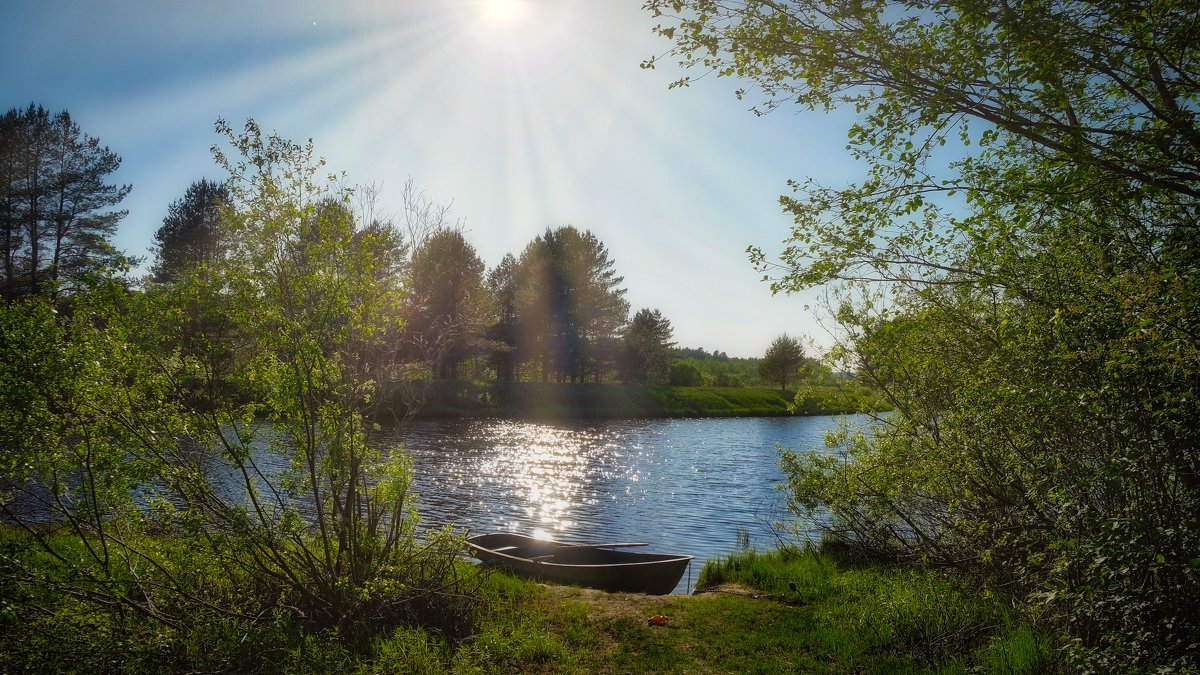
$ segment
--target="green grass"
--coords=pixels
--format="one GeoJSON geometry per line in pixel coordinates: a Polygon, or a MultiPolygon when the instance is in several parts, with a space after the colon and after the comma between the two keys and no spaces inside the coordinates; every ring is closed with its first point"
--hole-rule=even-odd
{"type": "Polygon", "coordinates": [[[803,608],[813,621],[803,648],[852,672],[966,672],[982,668],[985,672],[1036,673],[1053,669],[1051,642],[1014,613],[1005,602],[990,593],[967,589],[945,574],[921,567],[882,565],[840,565],[831,555],[809,551],[782,551],[765,554],[749,551],[718,561],[709,561],[701,571],[698,589],[738,583],[760,590],[778,602],[803,608]]]}
{"type": "Polygon", "coordinates": [[[707,561],[700,572],[696,587],[697,592],[729,583],[743,584],[762,592],[784,597],[793,602],[821,600],[834,593],[832,579],[839,574],[838,566],[830,556],[804,552],[778,552],[762,554],[753,549],[721,559],[707,561]],[[793,583],[797,590],[792,590],[793,583]]]}
{"type": "MultiPolygon", "coordinates": [[[[480,613],[470,633],[458,640],[419,626],[402,626],[354,637],[307,629],[286,611],[271,611],[252,621],[201,611],[190,614],[170,627],[133,614],[103,611],[70,595],[38,589],[37,584],[0,583],[0,672],[149,672],[212,671],[384,673],[508,673],[781,672],[836,673],[972,672],[1035,673],[1054,669],[1052,641],[999,598],[961,586],[940,572],[922,568],[844,562],[831,554],[791,551],[764,553],[749,551],[705,564],[698,583],[702,595],[655,597],[546,586],[498,573],[482,572],[480,613]],[[671,617],[668,627],[650,627],[645,620],[656,613],[671,617]]],[[[197,568],[196,581],[216,596],[242,596],[246,609],[262,606],[249,586],[208,571],[181,540],[159,538],[169,561],[197,568]]],[[[58,563],[32,549],[22,534],[0,529],[0,552],[6,556],[0,575],[14,574],[13,561],[21,560],[42,575],[61,573],[58,563]]],[[[462,574],[481,574],[480,568],[464,564],[462,574]]]]}
{"type": "Polygon", "coordinates": [[[400,650],[383,644],[363,667],[368,672],[437,672],[441,669],[467,673],[543,672],[548,673],[794,673],[1041,673],[1055,670],[1051,641],[1013,613],[998,598],[964,589],[937,571],[908,567],[842,564],[824,553],[745,553],[706,564],[700,583],[727,589],[694,596],[653,597],[544,586],[499,574],[489,579],[489,614],[479,635],[453,648],[445,644],[431,652],[419,644],[412,653],[437,655],[430,662],[384,658],[400,650]],[[650,627],[645,620],[656,613],[671,617],[667,627],[650,627]]]}

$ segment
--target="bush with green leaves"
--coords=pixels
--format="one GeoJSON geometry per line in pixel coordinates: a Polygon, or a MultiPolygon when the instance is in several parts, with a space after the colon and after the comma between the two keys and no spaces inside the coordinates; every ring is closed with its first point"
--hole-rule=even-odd
{"type": "Polygon", "coordinates": [[[829,283],[829,308],[844,336],[833,355],[886,396],[895,410],[872,436],[844,436],[835,455],[782,455],[796,513],[839,539],[878,553],[954,566],[1056,616],[1073,666],[1093,671],[1199,669],[1200,595],[1200,233],[1200,73],[1196,71],[1195,7],[1170,1],[1146,6],[1062,3],[769,1],[650,0],[646,4],[682,64],[750,82],[738,95],[756,98],[759,112],[794,103],[812,109],[853,108],[858,116],[848,133],[848,151],[865,166],[865,178],[841,187],[797,180],[780,202],[796,221],[778,261],[753,247],[750,258],[781,293],[829,283]]]}
{"type": "Polygon", "coordinates": [[[215,148],[218,161],[230,172],[228,208],[221,214],[229,245],[221,256],[182,270],[174,281],[131,292],[115,277],[94,276],[89,287],[58,308],[41,298],[0,306],[0,440],[8,450],[0,505],[5,521],[21,529],[25,547],[3,558],[0,571],[23,611],[39,607],[38,598],[75,598],[123,623],[133,613],[178,630],[200,613],[256,624],[282,614],[306,631],[331,631],[348,638],[403,624],[426,625],[451,638],[469,632],[475,612],[477,575],[464,572],[458,561],[462,538],[449,530],[418,535],[411,462],[399,449],[387,452],[372,441],[374,407],[406,372],[392,363],[403,287],[389,264],[395,240],[381,226],[358,227],[337,176],[325,177],[312,149],[262,132],[252,120],[240,134],[218,123],[233,154],[215,148]]]}
{"type": "Polygon", "coordinates": [[[701,386],[705,383],[703,374],[699,367],[692,363],[685,361],[675,361],[670,365],[668,381],[671,386],[685,386],[690,387],[701,386]]]}

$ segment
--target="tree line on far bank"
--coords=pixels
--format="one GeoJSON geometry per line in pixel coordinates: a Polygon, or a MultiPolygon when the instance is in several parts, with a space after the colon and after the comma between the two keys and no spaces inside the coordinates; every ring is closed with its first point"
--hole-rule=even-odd
{"type": "MultiPolygon", "coordinates": [[[[837,377],[818,360],[805,357],[800,340],[781,335],[763,359],[732,358],[719,351],[677,348],[670,320],[657,309],[641,308],[631,316],[625,288],[605,245],[591,232],[568,225],[547,229],[525,246],[519,255],[507,254],[489,270],[458,224],[449,221],[446,209],[428,202],[408,186],[404,195],[405,226],[374,219],[365,227],[384,234],[389,272],[405,283],[406,295],[396,318],[404,322],[404,330],[394,346],[396,358],[414,367],[409,376],[443,380],[669,384],[679,386],[746,386],[779,383],[781,390],[803,378],[828,382],[837,377]],[[780,345],[788,345],[790,355],[781,361],[776,355],[780,345]]],[[[181,199],[172,204],[161,228],[155,233],[153,281],[168,284],[189,268],[208,264],[223,255],[222,215],[230,206],[222,185],[203,179],[193,184],[181,199]]],[[[322,206],[351,221],[359,217],[347,204],[331,203],[322,206]]]]}
{"type": "MultiPolygon", "coordinates": [[[[560,382],[617,382],[687,386],[731,386],[778,385],[782,390],[802,378],[828,383],[836,376],[818,360],[805,357],[800,341],[781,335],[762,359],[730,358],[722,352],[677,348],[670,320],[657,309],[643,308],[631,314],[622,279],[604,244],[591,232],[570,226],[548,228],[516,255],[508,254],[489,270],[447,209],[427,201],[409,185],[405,186],[402,215],[391,220],[374,217],[372,198],[321,203],[317,217],[345,220],[382,243],[379,273],[394,276],[407,290],[394,318],[405,323],[388,357],[409,365],[408,378],[560,382]]],[[[66,111],[54,114],[33,103],[25,109],[11,109],[0,119],[2,180],[0,210],[0,244],[4,260],[0,285],[7,300],[30,295],[71,296],[87,274],[134,264],[109,242],[125,212],[115,208],[132,187],[106,184],[107,177],[120,166],[120,156],[81,131],[66,111]]],[[[194,270],[209,269],[230,252],[232,200],[224,184],[200,178],[172,203],[154,237],[148,284],[174,284],[194,270]]]]}

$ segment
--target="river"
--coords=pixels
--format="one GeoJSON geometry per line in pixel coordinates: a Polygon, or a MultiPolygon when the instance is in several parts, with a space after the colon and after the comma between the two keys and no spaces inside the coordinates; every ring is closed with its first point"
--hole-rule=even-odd
{"type": "MultiPolygon", "coordinates": [[[[431,528],[452,524],[472,532],[511,531],[576,543],[647,542],[647,551],[687,554],[696,558],[675,592],[687,592],[706,559],[722,556],[738,548],[738,530],[748,533],[750,545],[765,548],[774,543],[770,524],[786,518],[784,495],[776,488],[784,479],[778,463],[777,445],[798,451],[825,452],[823,436],[843,419],[856,426],[866,426],[869,416],[636,420],[552,423],[504,420],[418,421],[399,429],[385,429],[374,441],[382,449],[403,446],[412,457],[423,527],[431,528]]],[[[8,506],[28,522],[47,518],[44,490],[33,484],[8,506]]],[[[233,500],[244,494],[239,475],[215,460],[210,467],[218,492],[233,500]]],[[[285,469],[286,458],[265,450],[270,428],[262,427],[255,460],[269,474],[285,469]]]]}
{"type": "MultiPolygon", "coordinates": [[[[453,523],[473,532],[514,531],[573,542],[648,542],[647,551],[690,554],[697,558],[675,592],[686,592],[706,559],[725,555],[737,548],[739,528],[748,532],[751,545],[766,547],[774,543],[770,524],[786,517],[776,447],[824,452],[823,435],[836,426],[841,417],[791,417],[781,418],[687,419],[551,423],[497,420],[420,421],[386,435],[384,442],[404,445],[413,458],[423,524],[430,527],[453,523]]],[[[870,418],[852,415],[848,422],[865,427],[870,418]]]]}

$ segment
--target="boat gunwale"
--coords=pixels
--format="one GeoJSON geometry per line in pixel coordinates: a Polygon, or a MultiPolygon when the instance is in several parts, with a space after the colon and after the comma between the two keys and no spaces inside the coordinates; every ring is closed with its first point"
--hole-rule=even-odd
{"type": "MultiPolygon", "coordinates": [[[[654,556],[658,559],[621,562],[599,563],[574,563],[556,562],[545,560],[536,560],[530,557],[516,556],[480,545],[472,541],[473,537],[469,537],[465,540],[468,546],[508,560],[547,566],[573,568],[604,568],[627,567],[650,565],[659,565],[667,563],[693,560],[694,556],[685,554],[653,553],[638,553],[630,552],[625,554],[632,556],[654,556]]],[[[574,548],[593,548],[593,545],[583,544],[571,544],[545,539],[538,539],[524,535],[509,533],[491,533],[495,534],[504,534],[514,537],[519,537],[528,541],[553,545],[569,549],[574,548]]],[[[600,546],[594,546],[595,550],[610,550],[600,546]]],[[[491,536],[490,534],[476,536],[491,536]]]]}
{"type": "Polygon", "coordinates": [[[554,583],[588,587],[610,592],[641,593],[651,595],[668,595],[675,589],[694,556],[668,553],[639,553],[606,549],[603,544],[571,544],[514,533],[495,532],[468,537],[465,542],[469,551],[482,565],[508,570],[518,575],[554,583]],[[550,561],[560,550],[572,557],[583,555],[578,562],[550,561]],[[616,556],[616,561],[596,562],[596,556],[603,560],[604,556],[616,556]],[[499,549],[515,550],[517,554],[499,549]]]}

